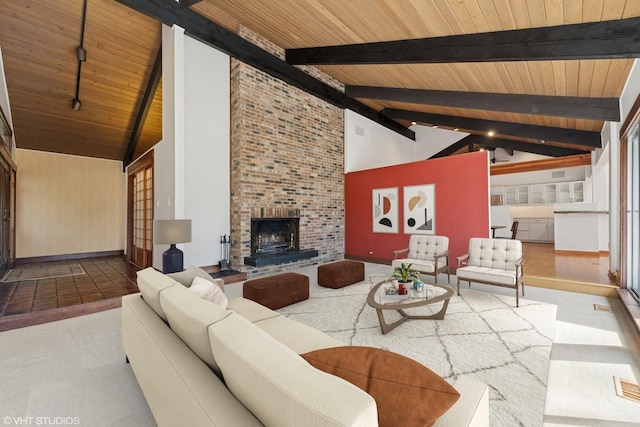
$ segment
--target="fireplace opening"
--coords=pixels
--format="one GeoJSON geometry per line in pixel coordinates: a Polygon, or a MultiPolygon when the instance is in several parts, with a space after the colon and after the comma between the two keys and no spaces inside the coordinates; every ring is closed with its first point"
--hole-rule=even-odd
{"type": "Polygon", "coordinates": [[[251,255],[262,255],[299,250],[299,218],[251,218],[251,255]]]}

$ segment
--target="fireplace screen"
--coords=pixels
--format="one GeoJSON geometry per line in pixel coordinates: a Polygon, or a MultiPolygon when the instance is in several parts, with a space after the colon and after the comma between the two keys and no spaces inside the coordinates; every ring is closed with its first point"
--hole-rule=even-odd
{"type": "Polygon", "coordinates": [[[257,255],[274,253],[286,251],[299,250],[299,218],[252,218],[251,223],[251,255],[257,255]]]}

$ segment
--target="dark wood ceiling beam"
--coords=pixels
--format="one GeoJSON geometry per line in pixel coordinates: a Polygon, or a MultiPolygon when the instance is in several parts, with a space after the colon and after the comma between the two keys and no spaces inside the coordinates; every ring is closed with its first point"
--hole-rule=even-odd
{"type": "Polygon", "coordinates": [[[494,121],[454,116],[449,116],[396,109],[384,108],[382,113],[392,118],[426,124],[443,126],[473,133],[477,132],[485,134],[490,131],[494,132],[497,137],[506,136],[558,142],[588,147],[601,148],[601,133],[589,131],[521,124],[509,122],[494,121]]]}
{"type": "Polygon", "coordinates": [[[618,98],[592,98],[565,96],[551,96],[450,91],[364,86],[350,86],[346,87],[346,93],[349,97],[394,101],[425,105],[431,105],[483,110],[561,117],[566,117],[617,122],[620,121],[619,102],[618,98]]]}
{"type": "Polygon", "coordinates": [[[625,19],[555,26],[428,38],[335,46],[292,49],[286,50],[286,60],[292,64],[387,64],[522,61],[595,59],[616,58],[634,58],[640,56],[640,18],[625,19]]]}
{"type": "Polygon", "coordinates": [[[348,96],[344,93],[318,80],[301,70],[293,66],[183,5],[172,0],[116,0],[119,2],[157,20],[169,26],[177,25],[184,29],[186,34],[252,66],[270,75],[317,97],[340,108],[349,109],[376,122],[381,125],[415,141],[415,133],[411,130],[348,96]]]}
{"type": "Polygon", "coordinates": [[[543,144],[531,143],[501,138],[486,137],[481,135],[470,135],[463,139],[467,142],[464,144],[470,143],[484,147],[497,148],[501,148],[507,150],[512,150],[536,154],[554,157],[561,157],[589,153],[587,151],[543,144]]]}
{"type": "Polygon", "coordinates": [[[437,153],[430,157],[429,159],[431,159],[450,156],[470,144],[473,144],[473,135],[468,135],[455,143],[449,146],[437,153]]]}
{"type": "Polygon", "coordinates": [[[162,75],[162,46],[160,46],[155,59],[141,102],[140,107],[137,113],[131,134],[123,160],[123,171],[125,171],[127,166],[132,162],[144,124],[150,109],[162,75]]]}
{"type": "Polygon", "coordinates": [[[566,168],[591,165],[591,153],[586,154],[569,156],[553,159],[545,159],[525,162],[511,163],[507,163],[500,165],[493,165],[490,169],[490,176],[507,174],[528,172],[555,169],[562,169],[566,168]]]}

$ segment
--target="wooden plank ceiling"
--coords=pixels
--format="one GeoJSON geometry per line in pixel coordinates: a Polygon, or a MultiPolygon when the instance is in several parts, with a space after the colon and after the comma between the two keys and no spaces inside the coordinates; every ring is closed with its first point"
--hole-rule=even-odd
{"type": "MultiPolygon", "coordinates": [[[[83,0],[50,1],[46,0],[0,0],[0,46],[2,50],[17,147],[22,148],[118,160],[123,159],[150,72],[161,42],[160,24],[121,4],[108,0],[88,0],[86,12],[86,22],[83,45],[87,52],[87,61],[82,63],[79,93],[82,106],[78,112],[70,107],[75,95],[78,64],[76,49],[80,42],[83,0]]],[[[141,135],[136,152],[142,152],[161,139],[161,90],[158,90],[141,135]]]]}
{"type": "MultiPolygon", "coordinates": [[[[80,35],[81,0],[50,1],[42,0],[0,1],[0,36],[13,111],[16,137],[19,147],[123,160],[160,41],[160,24],[148,10],[158,4],[175,4],[174,0],[88,0],[85,40],[89,60],[83,65],[80,92],[83,108],[76,112],[69,107],[74,95],[77,64],[75,51],[80,35]]],[[[595,149],[587,139],[580,141],[580,135],[600,132],[606,119],[603,112],[592,113],[583,108],[562,106],[549,113],[537,111],[538,106],[527,111],[528,98],[517,107],[506,98],[494,108],[467,107],[460,93],[536,96],[543,102],[558,103],[553,97],[571,98],[575,106],[608,99],[615,106],[639,49],[637,43],[626,43],[638,51],[623,55],[606,54],[602,59],[562,59],[458,62],[450,59],[440,63],[324,63],[315,66],[346,85],[348,95],[353,92],[355,100],[407,127],[415,116],[419,124],[462,129],[482,137],[488,129],[472,127],[487,123],[521,124],[524,132],[496,133],[495,138],[524,151],[537,145],[563,148],[562,155],[595,149]],[[424,94],[420,100],[361,94],[371,87],[447,92],[424,94]],[[540,133],[550,129],[552,135],[572,134],[572,138],[557,137],[541,142],[540,133]],[[439,116],[448,116],[447,125],[430,121],[439,116]]],[[[354,0],[350,1],[298,0],[181,0],[181,8],[201,15],[232,32],[244,26],[282,48],[281,60],[298,49],[468,35],[535,28],[543,36],[546,28],[570,24],[596,23],[640,17],[640,0],[437,0],[354,0]]],[[[161,138],[161,100],[157,91],[136,150],[139,154],[161,138]]],[[[615,50],[624,43],[615,40],[609,43],[615,50]]],[[[490,50],[478,47],[482,54],[494,54],[490,50]]]]}

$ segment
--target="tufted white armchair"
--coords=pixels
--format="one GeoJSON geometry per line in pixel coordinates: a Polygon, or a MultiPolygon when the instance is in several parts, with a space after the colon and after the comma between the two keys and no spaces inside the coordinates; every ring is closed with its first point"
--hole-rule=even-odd
{"type": "Polygon", "coordinates": [[[518,289],[522,287],[522,295],[524,296],[523,272],[524,260],[522,249],[522,244],[519,240],[507,239],[477,238],[471,238],[469,242],[469,250],[467,254],[457,257],[458,265],[456,273],[458,296],[460,292],[460,280],[467,280],[470,286],[472,282],[494,285],[516,289],[516,306],[519,305],[518,289]]]}
{"type": "Polygon", "coordinates": [[[409,247],[404,249],[393,251],[395,259],[391,262],[393,267],[398,267],[403,263],[412,263],[412,269],[419,271],[420,273],[434,276],[437,285],[438,273],[446,271],[448,278],[448,283],[450,283],[449,254],[448,248],[449,244],[449,237],[429,235],[411,235],[409,241],[409,247]],[[406,258],[398,258],[398,256],[406,253],[406,258]]]}

